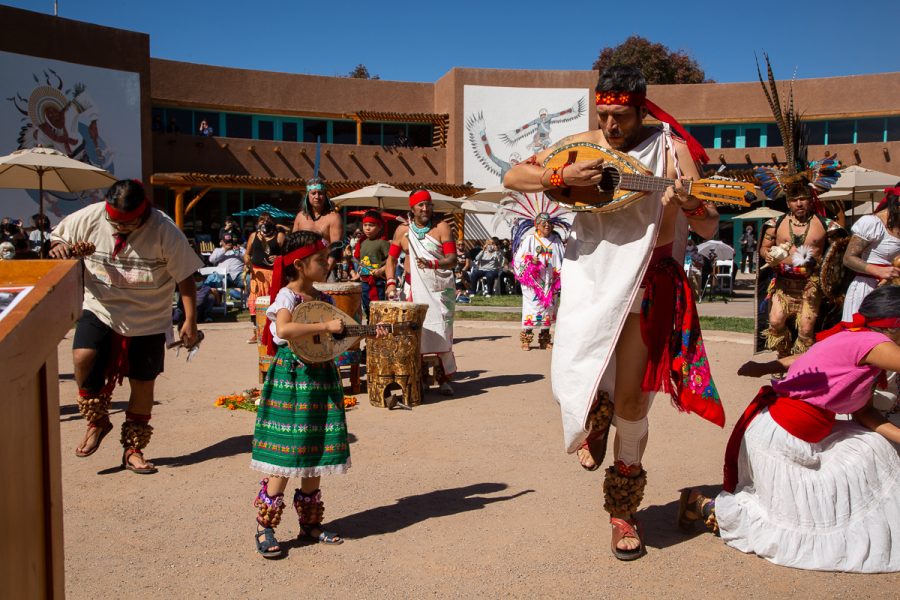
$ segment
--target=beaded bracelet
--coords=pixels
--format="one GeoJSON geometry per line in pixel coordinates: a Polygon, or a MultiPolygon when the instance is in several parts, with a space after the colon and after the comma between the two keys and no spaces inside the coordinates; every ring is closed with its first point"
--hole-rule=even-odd
{"type": "Polygon", "coordinates": [[[706,217],[708,213],[707,209],[704,203],[701,201],[698,206],[693,209],[687,209],[681,206],[681,209],[688,218],[706,217]]]}
{"type": "Polygon", "coordinates": [[[552,187],[564,187],[564,185],[562,177],[559,173],[559,168],[553,168],[550,177],[549,182],[552,187]]]}
{"type": "Polygon", "coordinates": [[[386,280],[386,285],[388,286],[392,285],[396,286],[396,279],[392,278],[386,280]]]}

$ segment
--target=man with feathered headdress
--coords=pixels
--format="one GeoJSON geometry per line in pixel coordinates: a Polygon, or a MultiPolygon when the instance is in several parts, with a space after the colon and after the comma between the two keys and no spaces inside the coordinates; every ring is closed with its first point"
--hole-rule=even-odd
{"type": "Polygon", "coordinates": [[[759,71],[759,78],[783,140],[786,157],[785,165],[755,168],[755,177],[766,195],[773,200],[785,198],[789,213],[763,224],[760,257],[772,270],[773,275],[767,291],[770,304],[768,319],[769,325],[764,334],[767,349],[776,351],[780,357],[804,352],[812,345],[823,296],[819,278],[822,257],[829,238],[842,231],[839,225],[825,216],[817,195],[830,189],[840,176],[837,158],[807,162],[806,131],[794,109],[793,92],[791,87],[786,105],[782,107],[769,60],[765,55],[768,77],[768,88],[759,71]],[[788,323],[793,317],[797,330],[797,339],[792,341],[788,323]]]}
{"type": "Polygon", "coordinates": [[[503,201],[497,216],[512,221],[512,250],[514,274],[522,288],[522,328],[520,339],[522,350],[529,351],[534,337],[534,328],[539,329],[538,342],[541,349],[552,348],[550,329],[556,316],[561,286],[560,274],[564,250],[563,240],[557,230],[568,232],[570,225],[561,217],[567,212],[544,195],[522,194],[515,193],[503,201]]]}
{"type": "Polygon", "coordinates": [[[336,211],[333,204],[327,194],[326,186],[323,180],[318,177],[313,177],[307,181],[306,193],[294,222],[292,231],[308,230],[319,232],[330,246],[328,264],[330,272],[336,262],[340,260],[343,243],[344,228],[340,214],[336,211]]]}

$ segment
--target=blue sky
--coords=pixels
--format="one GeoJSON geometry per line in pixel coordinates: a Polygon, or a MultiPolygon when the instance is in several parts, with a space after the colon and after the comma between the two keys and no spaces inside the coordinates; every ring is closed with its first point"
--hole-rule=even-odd
{"type": "MultiPolygon", "coordinates": [[[[740,2],[588,2],[573,0],[567,3],[524,0],[501,2],[458,0],[448,2],[366,1],[309,2],[298,0],[59,0],[60,17],[149,33],[152,57],[243,68],[324,75],[344,75],[360,62],[384,79],[432,82],[454,67],[534,69],[589,69],[602,47],[616,45],[633,33],[691,54],[713,80],[724,82],[756,80],[753,52],[768,51],[778,78],[789,78],[796,68],[798,78],[839,76],[900,70],[897,29],[900,1],[860,0],[847,12],[837,3],[798,3],[755,0],[740,2]],[[679,21],[672,20],[673,6],[689,6],[679,21]]],[[[54,0],[4,0],[7,5],[52,14],[54,0]]]]}

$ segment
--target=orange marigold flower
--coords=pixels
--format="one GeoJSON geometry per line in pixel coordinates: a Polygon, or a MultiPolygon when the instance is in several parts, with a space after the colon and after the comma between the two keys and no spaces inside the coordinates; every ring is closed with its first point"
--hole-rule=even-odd
{"type": "Polygon", "coordinates": [[[228,409],[231,410],[235,410],[236,408],[237,407],[233,404],[228,404],[228,409]]]}

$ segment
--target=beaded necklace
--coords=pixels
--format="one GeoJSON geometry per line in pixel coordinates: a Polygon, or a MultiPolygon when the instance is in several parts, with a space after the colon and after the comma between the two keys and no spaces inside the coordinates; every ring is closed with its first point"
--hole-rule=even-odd
{"type": "Polygon", "coordinates": [[[811,216],[806,223],[803,232],[799,235],[794,233],[794,220],[792,216],[789,220],[789,228],[791,239],[793,246],[798,248],[803,245],[809,232],[812,220],[811,216]]]}
{"type": "Polygon", "coordinates": [[[410,219],[408,223],[409,229],[413,232],[417,239],[422,240],[431,228],[430,224],[423,227],[416,226],[414,219],[410,219]]]}

